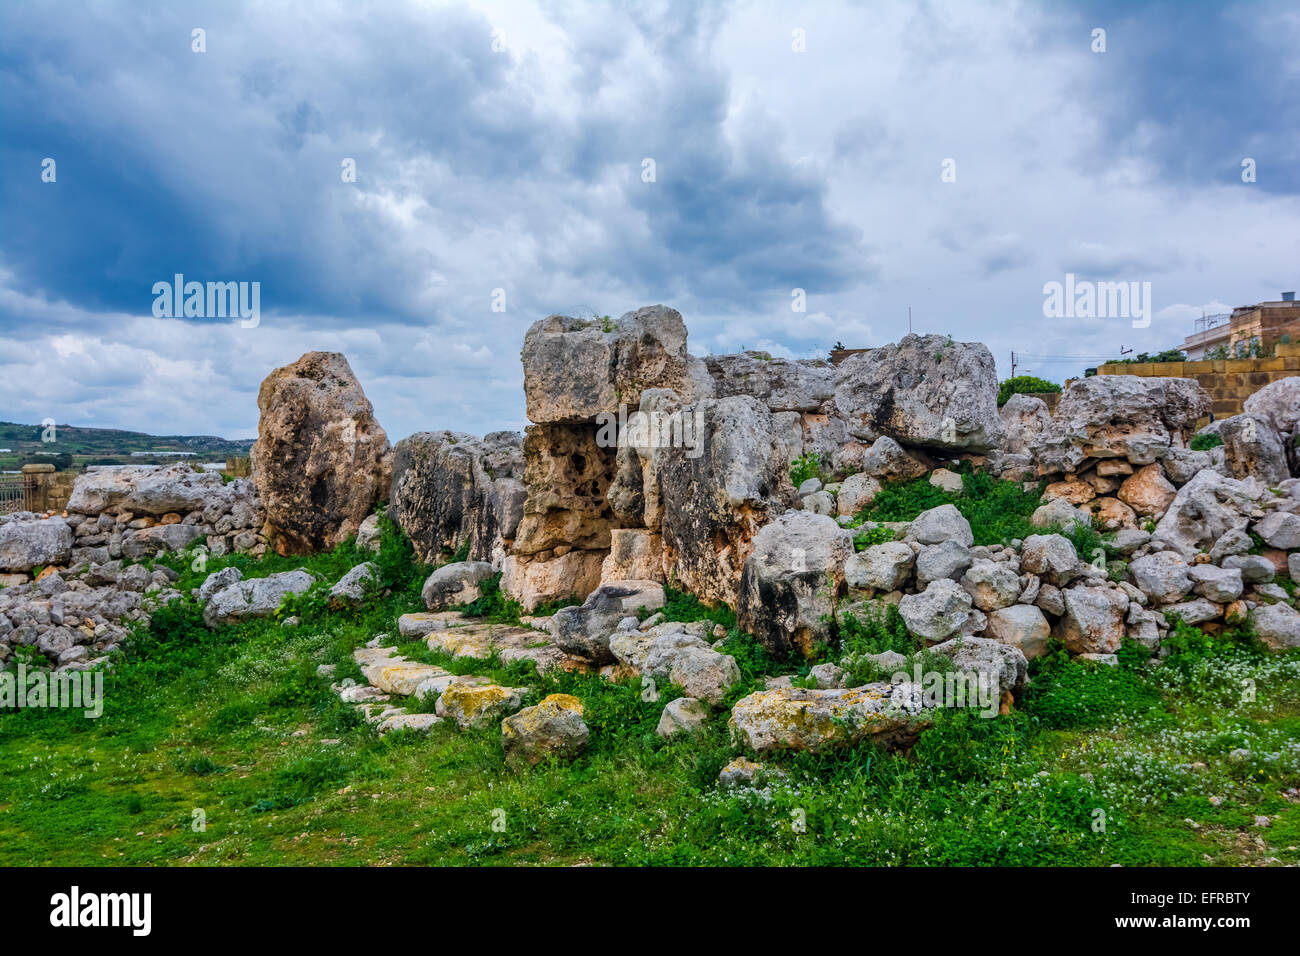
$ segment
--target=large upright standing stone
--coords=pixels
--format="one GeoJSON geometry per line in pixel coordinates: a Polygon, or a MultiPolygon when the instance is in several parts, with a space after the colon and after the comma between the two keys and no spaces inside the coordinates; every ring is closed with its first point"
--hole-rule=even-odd
{"type": "Polygon", "coordinates": [[[259,436],[251,451],[254,482],[265,510],[270,541],[280,554],[301,553],[329,549],[352,534],[390,487],[392,453],[386,434],[375,419],[372,408],[343,354],[334,352],[309,352],[292,364],[272,371],[259,390],[259,436]]]}
{"type": "Polygon", "coordinates": [[[500,562],[507,544],[514,539],[521,518],[524,498],[522,436],[515,432],[493,432],[482,438],[463,433],[441,431],[417,433],[398,442],[394,449],[389,515],[410,539],[417,555],[428,564],[437,562],[467,546],[469,560],[500,562]]]}
{"type": "MultiPolygon", "coordinates": [[[[830,644],[834,636],[833,618],[836,600],[845,589],[845,561],[854,553],[852,534],[827,516],[804,511],[790,511],[764,527],[755,538],[752,552],[743,566],[736,614],[740,628],[753,635],[768,651],[784,656],[796,651],[810,658],[821,648],[830,644]]],[[[900,545],[910,558],[911,549],[900,545]]]]}
{"type": "MultiPolygon", "coordinates": [[[[664,306],[652,306],[624,314],[619,320],[574,318],[554,315],[535,323],[527,332],[521,357],[528,418],[533,422],[523,443],[526,498],[511,553],[503,562],[503,588],[526,607],[569,596],[584,597],[599,584],[614,527],[640,527],[644,507],[639,490],[625,487],[612,503],[608,498],[619,466],[618,431],[629,413],[637,412],[644,393],[666,389],[687,397],[713,386],[700,361],[686,352],[686,328],[679,313],[664,306]]],[[[623,448],[624,465],[640,470],[635,451],[623,448]]]]}
{"type": "Polygon", "coordinates": [[[662,503],[660,526],[664,546],[666,572],[689,591],[708,603],[736,605],[741,574],[759,530],[791,506],[797,498],[787,470],[785,452],[773,430],[771,414],[763,403],[751,397],[737,396],[720,399],[706,399],[680,410],[693,421],[694,447],[656,448],[654,470],[662,503]]]}

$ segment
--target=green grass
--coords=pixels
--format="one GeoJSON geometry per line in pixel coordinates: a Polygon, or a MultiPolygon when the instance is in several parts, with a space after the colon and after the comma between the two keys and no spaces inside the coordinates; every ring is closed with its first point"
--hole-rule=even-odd
{"type": "Polygon", "coordinates": [[[1030,525],[1029,518],[1040,503],[1042,487],[1026,492],[1019,482],[998,480],[983,472],[975,472],[967,462],[959,467],[963,482],[963,492],[949,493],[929,483],[926,477],[884,485],[872,503],[855,517],[856,522],[892,522],[911,521],[924,511],[946,504],[952,504],[969,520],[976,545],[990,545],[1023,538],[1042,531],[1030,525]]]}
{"type": "MultiPolygon", "coordinates": [[[[665,744],[653,733],[663,706],[679,692],[670,686],[648,701],[638,679],[612,683],[593,675],[561,673],[542,678],[521,665],[455,660],[447,666],[531,686],[530,699],[559,690],[582,698],[591,735],[589,751],[577,761],[516,772],[505,767],[497,728],[465,733],[439,724],[427,738],[403,732],[378,739],[315,673],[319,663],[336,663],[336,679],[357,674],[350,652],[379,632],[395,637],[396,616],[419,607],[419,585],[429,570],[412,561],[409,546],[386,523],[378,562],[383,583],[357,611],[333,611],[311,594],[281,612],[302,617],[299,627],[282,627],[278,619],[246,622],[210,632],[188,599],[157,613],[106,678],[105,713],[97,722],[63,710],[0,713],[0,864],[116,865],[330,864],[979,865],[1171,865],[1300,863],[1300,806],[1284,792],[1300,784],[1300,654],[1264,654],[1245,631],[1213,636],[1182,626],[1169,638],[1170,655],[1158,664],[1126,645],[1118,669],[1070,661],[1057,649],[1032,665],[1032,688],[1009,716],[992,719],[945,711],[909,754],[883,753],[866,743],[836,753],[762,758],[789,776],[761,791],[723,792],[715,777],[736,751],[727,738],[725,709],[711,718],[702,737],[665,744]],[[1269,830],[1253,829],[1256,813],[1273,817],[1269,830]]],[[[734,627],[734,618],[674,590],[664,613],[676,620],[707,620],[728,629],[720,648],[734,656],[743,675],[728,705],[772,675],[807,670],[775,659],[734,627]]],[[[307,559],[213,558],[257,575],[296,564],[334,580],[350,563],[370,557],[347,545],[307,559]]],[[[887,612],[845,632],[841,650],[914,649],[895,617],[887,612]]],[[[185,588],[203,577],[177,559],[185,588]]],[[[409,657],[429,652],[418,642],[402,646],[409,657]]]]}

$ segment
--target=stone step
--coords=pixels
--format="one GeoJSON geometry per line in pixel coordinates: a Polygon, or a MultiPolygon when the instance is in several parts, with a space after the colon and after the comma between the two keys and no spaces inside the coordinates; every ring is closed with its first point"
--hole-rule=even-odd
{"type": "Polygon", "coordinates": [[[463,626],[479,626],[477,619],[465,617],[460,611],[439,611],[437,612],[415,612],[401,615],[398,620],[399,635],[407,639],[419,639],[434,630],[443,630],[463,626]]]}
{"type": "Polygon", "coordinates": [[[435,630],[426,635],[425,642],[430,649],[458,657],[486,659],[495,651],[502,662],[507,664],[519,660],[531,660],[541,674],[554,669],[569,669],[576,664],[566,654],[551,644],[549,636],[538,630],[507,625],[471,625],[463,627],[435,630]]]}
{"type": "Polygon", "coordinates": [[[363,673],[369,682],[384,692],[401,696],[417,695],[422,685],[439,678],[449,678],[453,676],[443,668],[433,665],[413,661],[400,657],[392,657],[386,660],[376,662],[362,668],[363,673]]]}
{"type": "Polygon", "coordinates": [[[396,656],[396,649],[391,647],[374,647],[366,646],[354,650],[353,655],[355,662],[363,669],[372,664],[383,661],[396,656]]]}
{"type": "Polygon", "coordinates": [[[402,713],[392,715],[378,724],[377,731],[381,736],[391,731],[402,729],[410,729],[426,735],[434,725],[441,722],[442,718],[430,713],[402,713]]]}

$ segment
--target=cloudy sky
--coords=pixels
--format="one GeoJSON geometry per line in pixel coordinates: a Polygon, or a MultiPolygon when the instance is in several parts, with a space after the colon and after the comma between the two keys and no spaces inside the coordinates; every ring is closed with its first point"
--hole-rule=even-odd
{"type": "Polygon", "coordinates": [[[1022,371],[1060,381],[1123,349],[1179,345],[1196,318],[1300,287],[1300,13],[1294,3],[706,3],[537,2],[65,3],[6,1],[0,21],[0,419],[244,437],[256,434],[256,388],[269,371],[314,348],[345,352],[392,439],[436,427],[478,432],[524,426],[519,349],[528,324],[550,313],[612,315],[661,301],[682,311],[695,354],[757,348],[796,358],[895,341],[913,327],[989,344],[1005,377],[1014,348],[1022,371]],[[1045,319],[1043,286],[1070,272],[1082,279],[1151,282],[1154,316],[1146,329],[1125,318],[1045,319]],[[260,282],[261,321],[154,317],[154,282],[186,280],[260,282]],[[806,312],[792,311],[794,288],[806,290],[806,312]],[[1243,159],[1255,160],[1256,182],[1242,182],[1243,159]]]}

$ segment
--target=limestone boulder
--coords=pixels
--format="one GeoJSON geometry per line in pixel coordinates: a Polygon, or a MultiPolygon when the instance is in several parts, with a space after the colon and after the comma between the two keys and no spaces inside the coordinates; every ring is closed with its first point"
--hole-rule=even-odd
{"type": "Polygon", "coordinates": [[[901,587],[910,576],[916,561],[916,554],[909,545],[902,542],[888,542],[868,547],[864,551],[850,555],[844,563],[844,576],[849,588],[869,590],[892,591],[901,587]]]}
{"type": "Polygon", "coordinates": [[[721,653],[715,649],[691,646],[683,648],[673,657],[668,679],[691,697],[716,706],[722,704],[729,690],[741,680],[741,673],[734,657],[721,653]]]}
{"type": "Polygon", "coordinates": [[[1187,567],[1188,576],[1192,582],[1195,593],[1217,603],[1224,604],[1237,600],[1243,592],[1244,584],[1241,569],[1217,567],[1212,564],[1199,564],[1187,567]]]}
{"type": "Polygon", "coordinates": [[[988,612],[988,622],[984,632],[985,637],[1016,648],[1029,660],[1045,654],[1050,632],[1050,626],[1041,609],[1031,604],[1015,604],[988,612]]]}
{"type": "Polygon", "coordinates": [[[879,479],[864,473],[852,474],[842,482],[837,497],[837,510],[840,515],[854,515],[871,504],[883,486],[879,479]]]}
{"type": "Polygon", "coordinates": [[[1300,427],[1300,379],[1293,376],[1269,383],[1247,398],[1243,407],[1244,414],[1268,425],[1280,437],[1287,459],[1289,469],[1292,474],[1300,473],[1300,453],[1295,444],[1295,438],[1300,427]]]}
{"type": "Polygon", "coordinates": [[[741,578],[737,611],[738,625],[771,652],[782,656],[795,652],[810,656],[833,640],[832,616],[836,599],[845,590],[845,562],[853,553],[852,534],[827,516],[792,510],[760,530],[754,539],[753,550],[746,561],[741,578]]]}
{"type": "Polygon", "coordinates": [[[21,519],[13,518],[0,522],[0,572],[26,572],[37,566],[66,564],[70,560],[74,541],[74,531],[63,518],[59,517],[21,519]]]}
{"type": "Polygon", "coordinates": [[[1022,590],[1020,577],[1007,563],[977,558],[966,571],[961,579],[960,584],[971,596],[974,606],[982,611],[989,612],[1015,604],[1022,590]]]}
{"type": "Polygon", "coordinates": [[[433,571],[425,581],[420,594],[427,610],[433,611],[442,610],[475,601],[482,595],[481,584],[494,574],[491,564],[477,561],[465,561],[449,563],[433,571]]]}
{"type": "Polygon", "coordinates": [[[1175,620],[1180,620],[1189,625],[1195,625],[1214,620],[1224,615],[1222,605],[1217,605],[1202,597],[1192,599],[1167,606],[1161,609],[1166,616],[1175,620]]]}
{"type": "Polygon", "coordinates": [[[1051,425],[1051,416],[1046,403],[1040,398],[1022,394],[1013,394],[999,410],[1003,431],[1002,449],[1009,454],[1025,454],[1029,452],[1032,442],[1051,425]]]}
{"type": "Polygon", "coordinates": [[[326,551],[355,533],[378,501],[390,492],[393,454],[386,435],[374,417],[373,409],[343,354],[335,352],[309,352],[293,363],[272,372],[263,382],[257,399],[260,413],[258,438],[251,451],[254,484],[265,513],[272,544],[280,554],[326,551]]]}
{"type": "Polygon", "coordinates": [[[916,554],[915,574],[917,587],[923,590],[933,581],[944,579],[959,580],[973,561],[970,550],[966,545],[954,540],[947,540],[934,545],[924,546],[916,554]]]}
{"type": "Polygon", "coordinates": [[[602,550],[567,550],[562,554],[549,553],[546,557],[510,555],[503,560],[501,588],[530,612],[542,604],[576,598],[592,592],[601,585],[603,563],[609,552],[602,550]]]}
{"type": "Polygon", "coordinates": [[[1128,599],[1120,590],[1101,587],[1077,586],[1063,590],[1064,612],[1057,624],[1056,635],[1072,654],[1094,653],[1109,654],[1118,650],[1125,635],[1125,613],[1128,607],[1128,599]]]}
{"type": "Polygon", "coordinates": [[[953,504],[944,504],[921,513],[911,523],[905,535],[907,540],[917,542],[922,545],[932,545],[947,541],[953,541],[968,547],[974,544],[974,536],[969,522],[953,504]]]}
{"type": "Polygon", "coordinates": [[[166,553],[183,551],[202,536],[201,530],[193,525],[174,523],[149,527],[132,531],[123,537],[121,545],[122,555],[128,559],[135,560],[166,553]]]}
{"type": "Polygon", "coordinates": [[[1215,459],[1211,452],[1179,448],[1171,448],[1162,460],[1166,474],[1176,486],[1180,486],[1191,480],[1199,472],[1214,466],[1215,459]]]}
{"type": "Polygon", "coordinates": [[[1291,477],[1288,455],[1283,438],[1269,421],[1243,414],[1224,419],[1219,423],[1218,433],[1223,441],[1224,468],[1231,477],[1239,479],[1253,477],[1270,487],[1275,487],[1291,477]]]}
{"type": "Polygon", "coordinates": [[[661,536],[649,529],[611,529],[611,544],[609,553],[602,564],[601,583],[607,583],[622,580],[640,580],[663,581],[663,545],[661,536]]]}
{"type": "Polygon", "coordinates": [[[652,462],[662,508],[660,527],[663,540],[666,573],[706,603],[736,605],[742,572],[759,530],[792,505],[797,497],[791,483],[782,447],[771,432],[771,412],[755,398],[737,396],[704,400],[686,410],[697,419],[698,446],[655,448],[652,462]]]}
{"type": "Polygon", "coordinates": [[[884,435],[875,440],[863,456],[860,467],[863,474],[886,481],[902,481],[916,478],[926,474],[929,469],[927,463],[909,453],[891,437],[884,435]]]}
{"type": "Polygon", "coordinates": [[[765,351],[747,351],[734,354],[706,356],[703,361],[714,383],[714,397],[722,398],[740,395],[752,396],[762,401],[774,412],[818,412],[835,393],[835,369],[825,360],[793,360],[775,358],[765,351]]]}
{"type": "Polygon", "coordinates": [[[1054,498],[1034,510],[1030,518],[1030,525],[1047,530],[1059,528],[1067,531],[1079,526],[1088,527],[1092,521],[1086,509],[1072,505],[1066,498],[1054,498]]]}
{"type": "Polygon", "coordinates": [[[1190,558],[1200,551],[1207,550],[1228,531],[1245,529],[1261,498],[1268,493],[1265,487],[1251,478],[1240,480],[1225,477],[1210,469],[1198,473],[1180,488],[1154,532],[1154,539],[1190,558]]]}
{"type": "Polygon", "coordinates": [[[1148,465],[1165,456],[1172,447],[1184,448],[1194,433],[1197,420],[1210,413],[1210,396],[1194,380],[1116,375],[1079,378],[1067,386],[1053,414],[1051,425],[1030,442],[1030,450],[1042,475],[1076,471],[1089,459],[1123,458],[1133,465],[1148,465]]]}
{"type": "Polygon", "coordinates": [[[686,397],[694,397],[694,380],[686,347],[687,330],[679,312],[661,305],[629,312],[617,320],[583,319],[554,315],[534,323],[525,335],[522,357],[527,417],[536,424],[574,424],[594,421],[599,414],[617,412],[620,403],[635,409],[645,388],[669,388],[686,397]]]}
{"type": "Polygon", "coordinates": [[[702,731],[709,714],[709,708],[702,702],[694,698],[682,697],[671,701],[665,706],[656,729],[657,736],[668,738],[693,735],[702,731]]]}
{"type": "Polygon", "coordinates": [[[1157,604],[1169,604],[1180,600],[1192,589],[1193,583],[1188,566],[1181,554],[1173,551],[1160,551],[1132,560],[1128,566],[1137,587],[1157,604]]]}
{"type": "Polygon", "coordinates": [[[205,508],[216,502],[231,503],[236,491],[224,484],[220,473],[195,471],[185,462],[158,467],[110,467],[89,469],[76,477],[68,503],[68,510],[75,513],[96,514],[111,510],[127,511],[139,515],[161,516],[170,513],[185,513],[205,508]]]}
{"type": "Polygon", "coordinates": [[[1250,617],[1259,638],[1273,650],[1287,650],[1300,647],[1300,613],[1285,603],[1262,604],[1252,611],[1250,617]]]}
{"type": "Polygon", "coordinates": [[[513,541],[523,516],[525,498],[523,436],[514,432],[493,432],[482,438],[451,431],[421,432],[399,441],[394,449],[388,514],[407,536],[420,560],[431,564],[468,546],[467,557],[477,561],[491,561],[494,549],[503,541],[513,541]]]}
{"type": "Polygon", "coordinates": [[[876,683],[849,689],[830,689],[780,688],[756,692],[737,702],[732,709],[729,726],[733,740],[755,752],[798,751],[820,752],[844,746],[869,737],[886,746],[909,746],[931,722],[925,713],[917,685],[876,683]]]}
{"type": "Polygon", "coordinates": [[[355,566],[342,576],[330,589],[330,602],[336,606],[351,607],[359,606],[365,599],[369,589],[379,582],[378,567],[371,562],[364,562],[355,566]]]}
{"type": "Polygon", "coordinates": [[[527,494],[512,550],[514,554],[531,556],[561,548],[606,551],[609,547],[613,515],[606,497],[615,472],[616,448],[598,445],[595,429],[585,426],[557,425],[535,425],[528,428],[523,442],[524,478],[527,494]]]}
{"type": "Polygon", "coordinates": [[[356,546],[360,550],[377,554],[381,549],[382,544],[380,523],[378,514],[372,514],[365,519],[358,528],[356,546]]]}
{"type": "Polygon", "coordinates": [[[278,609],[288,595],[306,593],[317,581],[308,571],[299,569],[275,574],[260,578],[232,581],[210,594],[203,612],[205,622],[210,629],[247,618],[271,617],[278,609]]]}
{"type": "Polygon", "coordinates": [[[1176,495],[1176,488],[1167,479],[1159,462],[1142,467],[1123,481],[1117,493],[1118,499],[1132,508],[1137,515],[1142,517],[1163,515],[1176,495]]]}
{"type": "Polygon", "coordinates": [[[944,578],[930,583],[922,593],[904,595],[897,607],[909,632],[929,642],[939,642],[952,636],[962,629],[971,615],[972,601],[970,594],[954,581],[944,578]]]}
{"type": "Polygon", "coordinates": [[[620,581],[601,586],[591,593],[582,605],[560,608],[552,617],[553,643],[564,652],[598,665],[615,663],[617,659],[610,649],[610,639],[624,618],[636,615],[640,609],[653,610],[664,606],[665,596],[662,584],[652,581],[620,581]]]}
{"type": "Polygon", "coordinates": [[[884,434],[906,445],[940,450],[986,452],[998,446],[1003,430],[996,403],[998,386],[995,362],[987,347],[979,343],[960,343],[940,335],[908,335],[899,342],[848,357],[836,370],[835,405],[854,438],[872,440],[884,434]]]}
{"type": "Polygon", "coordinates": [[[949,658],[959,672],[978,675],[991,691],[994,704],[1004,692],[1018,693],[1025,687],[1028,676],[1027,656],[1016,646],[988,638],[963,636],[933,646],[929,651],[949,658]]]}
{"type": "Polygon", "coordinates": [[[1273,511],[1255,524],[1252,530],[1261,537],[1269,547],[1287,551],[1300,548],[1300,515],[1291,512],[1273,511]]]}
{"type": "Polygon", "coordinates": [[[567,694],[552,694],[544,698],[536,705],[524,708],[501,721],[502,742],[507,764],[532,766],[549,759],[568,761],[573,759],[585,752],[590,732],[584,720],[584,707],[579,699],[567,694]]]}
{"type": "Polygon", "coordinates": [[[491,684],[461,682],[448,684],[436,701],[435,712],[441,718],[454,720],[462,730],[485,726],[519,709],[527,689],[491,684]]]}

